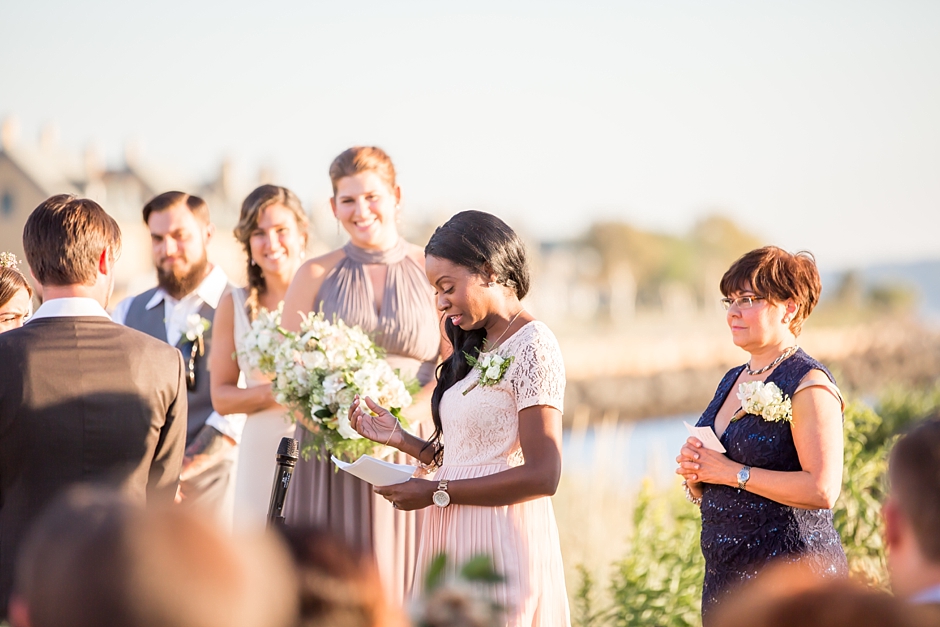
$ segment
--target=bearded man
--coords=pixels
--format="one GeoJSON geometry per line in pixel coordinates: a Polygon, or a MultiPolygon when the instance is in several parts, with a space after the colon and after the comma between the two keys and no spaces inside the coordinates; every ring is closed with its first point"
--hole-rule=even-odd
{"type": "Polygon", "coordinates": [[[205,510],[227,526],[231,525],[234,491],[234,466],[238,442],[245,419],[244,415],[223,416],[213,411],[211,402],[208,364],[214,313],[222,296],[230,285],[223,269],[208,262],[207,247],[214,231],[207,204],[201,198],[173,190],[156,196],[143,208],[143,218],[151,234],[153,260],[156,267],[158,282],[157,287],[122,301],[111,315],[115,321],[148,334],[179,348],[187,365],[188,408],[187,443],[181,478],[180,497],[184,503],[205,510]]]}

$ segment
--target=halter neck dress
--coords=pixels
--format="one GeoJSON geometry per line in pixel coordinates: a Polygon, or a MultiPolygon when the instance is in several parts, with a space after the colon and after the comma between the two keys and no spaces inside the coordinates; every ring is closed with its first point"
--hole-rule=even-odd
{"type": "MultiPolygon", "coordinates": [[[[368,251],[349,243],[343,248],[344,256],[327,274],[315,299],[313,311],[322,310],[329,320],[335,315],[349,325],[359,325],[386,353],[386,360],[406,376],[415,376],[422,386],[432,381],[438,359],[441,339],[438,317],[433,302],[433,292],[422,266],[408,255],[408,244],[401,238],[393,248],[383,251],[368,251]],[[366,270],[367,265],[386,265],[387,272],[380,312],[376,310],[374,288],[366,270]]],[[[421,513],[397,511],[383,498],[374,494],[371,485],[343,472],[337,472],[327,456],[321,461],[314,456],[309,461],[299,460],[294,472],[285,508],[287,523],[292,526],[313,525],[327,528],[355,546],[374,552],[384,584],[392,598],[404,599],[411,588],[415,567],[416,547],[421,513]]],[[[421,437],[428,438],[434,427],[428,419],[427,424],[411,424],[411,430],[421,437]]],[[[415,464],[415,460],[401,454],[390,461],[415,464]]],[[[294,437],[302,441],[307,431],[298,426],[294,437]]]]}

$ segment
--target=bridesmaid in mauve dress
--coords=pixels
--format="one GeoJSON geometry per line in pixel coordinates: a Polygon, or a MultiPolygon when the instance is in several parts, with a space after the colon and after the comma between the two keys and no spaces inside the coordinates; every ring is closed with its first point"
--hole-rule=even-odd
{"type": "Polygon", "coordinates": [[[389,412],[364,398],[374,416],[363,410],[358,399],[350,409],[350,423],[365,437],[389,444],[439,468],[432,481],[416,477],[404,483],[375,489],[398,508],[409,510],[429,508],[420,536],[416,581],[417,597],[429,564],[438,553],[446,553],[451,575],[472,556],[487,554],[506,581],[492,588],[493,600],[506,609],[504,624],[514,627],[567,627],[570,621],[559,538],[550,497],[556,490],[561,470],[561,423],[565,385],[564,365],[558,343],[548,327],[531,316],[519,302],[528,292],[529,278],[523,243],[505,223],[490,214],[470,210],[458,214],[435,232],[425,250],[428,277],[437,290],[437,305],[446,318],[445,330],[456,351],[443,362],[431,403],[436,430],[429,442],[401,431],[389,412]],[[505,358],[505,366],[482,372],[469,364],[464,354],[505,358]]]}
{"type": "MultiPolygon", "coordinates": [[[[336,218],[351,237],[344,247],[303,264],[285,298],[283,324],[287,329],[298,330],[301,313],[322,310],[328,319],[336,316],[348,324],[361,326],[387,354],[386,359],[406,377],[415,377],[423,387],[433,380],[441,343],[439,321],[433,305],[433,292],[426,280],[422,250],[400,238],[396,224],[400,194],[391,160],[377,147],[350,148],[335,159],[329,170],[335,194],[331,201],[336,218]]],[[[295,470],[284,511],[289,525],[322,525],[345,538],[352,545],[375,553],[381,576],[391,597],[402,601],[412,586],[420,517],[414,512],[395,511],[388,502],[373,493],[372,486],[346,473],[336,471],[326,454],[319,461],[314,454],[309,461],[300,460],[295,470]]],[[[416,434],[430,433],[429,389],[416,397],[413,405],[404,412],[416,434]]],[[[402,454],[391,461],[414,464],[414,460],[402,454]]],[[[295,438],[302,440],[308,432],[298,424],[295,438]]]]}

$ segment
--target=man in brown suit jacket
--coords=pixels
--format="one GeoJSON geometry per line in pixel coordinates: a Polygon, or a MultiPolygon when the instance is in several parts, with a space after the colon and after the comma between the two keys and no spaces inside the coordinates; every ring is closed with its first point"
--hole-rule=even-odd
{"type": "Polygon", "coordinates": [[[113,267],[120,248],[120,230],[116,222],[94,201],[62,195],[49,198],[30,214],[24,229],[24,248],[33,276],[41,284],[44,303],[25,326],[0,335],[0,618],[5,617],[17,551],[31,522],[57,493],[74,483],[100,483],[115,486],[136,501],[172,501],[177,489],[186,437],[187,400],[184,365],[180,351],[148,336],[112,322],[105,310],[113,288],[113,267]]]}

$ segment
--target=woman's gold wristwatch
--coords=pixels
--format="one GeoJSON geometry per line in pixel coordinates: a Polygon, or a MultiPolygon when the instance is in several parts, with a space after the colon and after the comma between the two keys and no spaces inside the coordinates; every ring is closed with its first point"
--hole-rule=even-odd
{"type": "Polygon", "coordinates": [[[439,481],[438,488],[432,495],[432,500],[435,505],[440,508],[446,508],[450,503],[450,496],[447,490],[449,481],[445,479],[439,481]]]}
{"type": "Polygon", "coordinates": [[[749,480],[751,467],[746,465],[737,473],[738,489],[744,490],[746,489],[746,485],[749,480]]]}

